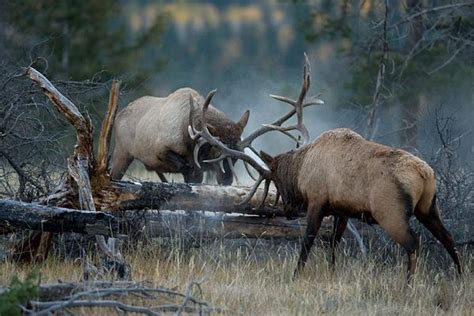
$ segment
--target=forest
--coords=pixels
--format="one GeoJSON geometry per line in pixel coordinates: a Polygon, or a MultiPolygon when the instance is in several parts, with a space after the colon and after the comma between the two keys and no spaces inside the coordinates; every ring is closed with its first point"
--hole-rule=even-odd
{"type": "Polygon", "coordinates": [[[364,314],[469,315],[474,313],[474,66],[474,1],[457,0],[323,0],[199,1],[135,0],[71,1],[22,0],[0,2],[0,315],[105,314],[299,314],[364,314]]]}

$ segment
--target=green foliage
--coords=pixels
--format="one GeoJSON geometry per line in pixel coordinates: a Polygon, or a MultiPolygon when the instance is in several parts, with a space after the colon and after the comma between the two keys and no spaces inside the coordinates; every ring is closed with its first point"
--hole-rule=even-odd
{"type": "Polygon", "coordinates": [[[92,1],[72,1],[64,0],[51,2],[46,0],[21,0],[5,2],[4,20],[20,35],[11,41],[10,47],[16,47],[19,51],[18,55],[23,54],[29,50],[32,57],[39,56],[45,57],[48,61],[48,74],[50,79],[85,80],[91,78],[99,72],[103,80],[119,76],[126,76],[128,85],[133,87],[140,83],[144,77],[150,76],[150,71],[155,71],[161,67],[163,60],[158,56],[149,56],[151,51],[159,44],[165,25],[165,17],[159,13],[152,24],[145,29],[131,31],[125,11],[126,7],[114,0],[92,1]]]}
{"type": "Polygon", "coordinates": [[[9,287],[8,291],[4,293],[0,294],[0,315],[21,315],[21,311],[19,305],[25,304],[33,298],[37,297],[39,293],[39,274],[36,270],[27,275],[27,276],[23,282],[16,275],[12,277],[9,287]]]}
{"type": "MultiPolygon", "coordinates": [[[[433,13],[424,18],[423,24],[401,23],[406,16],[412,14],[400,6],[392,5],[389,10],[387,35],[388,51],[388,60],[383,86],[383,94],[399,101],[404,106],[410,106],[415,98],[422,94],[431,98],[442,96],[448,86],[467,91],[471,89],[468,84],[474,70],[474,65],[472,61],[472,49],[469,43],[474,24],[470,12],[442,12],[443,18],[433,13]]],[[[306,41],[316,45],[329,42],[336,47],[340,47],[342,39],[352,43],[338,50],[342,57],[350,61],[350,76],[344,87],[351,92],[354,103],[366,106],[371,105],[382,55],[383,41],[383,21],[385,9],[383,5],[373,6],[363,15],[361,9],[353,4],[347,9],[335,3],[324,2],[319,6],[314,6],[305,24],[306,41]]]]}
{"type": "Polygon", "coordinates": [[[347,17],[345,15],[334,17],[330,13],[322,11],[315,11],[310,13],[310,18],[305,20],[303,23],[303,30],[305,30],[305,40],[311,43],[326,40],[332,40],[340,38],[344,38],[351,39],[354,35],[350,23],[346,22],[347,17]],[[314,20],[318,20],[322,21],[321,26],[317,29],[313,28],[314,20]]]}

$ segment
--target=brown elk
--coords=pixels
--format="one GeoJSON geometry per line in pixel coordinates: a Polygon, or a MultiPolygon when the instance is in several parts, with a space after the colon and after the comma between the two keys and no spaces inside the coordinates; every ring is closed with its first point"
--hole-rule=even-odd
{"type": "Polygon", "coordinates": [[[303,123],[303,108],[305,96],[310,86],[310,75],[309,62],[306,57],[302,88],[297,101],[286,98],[279,99],[294,106],[297,114],[297,124],[289,127],[267,125],[263,128],[286,132],[297,129],[304,136],[303,145],[298,149],[273,157],[263,152],[259,153],[265,164],[246,154],[227,147],[211,135],[206,127],[206,111],[213,94],[209,95],[203,107],[202,122],[204,122],[202,130],[190,129],[191,137],[204,139],[211,144],[220,148],[222,153],[215,161],[229,157],[240,159],[248,163],[260,173],[260,177],[250,194],[254,194],[260,183],[266,179],[264,197],[272,180],[282,198],[285,210],[289,213],[307,210],[307,228],[302,242],[301,251],[294,276],[298,275],[304,266],[324,217],[334,215],[332,261],[334,266],[334,250],[341,238],[346,227],[348,218],[352,217],[380,225],[393,240],[405,248],[408,256],[408,276],[410,280],[416,268],[418,246],[418,240],[408,223],[409,218],[413,215],[443,244],[456,265],[458,272],[462,274],[462,266],[453,239],[442,223],[435,195],[436,188],[434,172],[426,162],[405,151],[369,141],[349,129],[337,129],[326,132],[310,143],[307,130],[303,123]]]}
{"type": "MultiPolygon", "coordinates": [[[[191,88],[181,88],[166,97],[156,97],[148,96],[142,97],[132,102],[117,115],[114,128],[115,147],[112,157],[111,178],[117,180],[121,179],[133,159],[139,159],[147,169],[155,171],[163,182],[167,181],[162,173],[182,173],[186,182],[201,183],[203,178],[203,171],[195,165],[193,157],[194,142],[188,135],[187,128],[195,116],[199,116],[200,109],[192,103],[202,104],[204,100],[200,94],[191,88]]],[[[211,105],[208,110],[208,126],[212,134],[228,146],[232,148],[237,148],[237,144],[241,142],[241,135],[247,123],[249,116],[249,111],[245,112],[238,122],[233,122],[222,112],[211,105]]],[[[217,174],[217,179],[220,184],[231,184],[233,177],[231,159],[224,161],[220,169],[217,163],[204,165],[206,170],[214,170],[217,174]]],[[[211,158],[217,153],[209,146],[204,146],[199,159],[211,158]]],[[[198,117],[195,124],[200,124],[198,117]]]]}

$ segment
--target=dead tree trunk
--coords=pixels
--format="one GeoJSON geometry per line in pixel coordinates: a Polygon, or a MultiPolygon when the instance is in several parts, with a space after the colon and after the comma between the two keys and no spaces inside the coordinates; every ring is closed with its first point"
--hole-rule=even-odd
{"type": "MultiPolygon", "coordinates": [[[[56,201],[55,206],[64,206],[96,212],[91,183],[96,187],[108,186],[109,178],[103,165],[107,160],[109,139],[103,139],[100,143],[100,155],[98,161],[102,163],[97,164],[93,151],[92,124],[90,118],[83,116],[73,102],[64,96],[53,86],[49,80],[30,66],[25,72],[26,76],[39,86],[59,112],[63,114],[69,123],[75,128],[77,141],[73,154],[68,160],[69,177],[63,187],[62,199],[56,201]]],[[[37,232],[32,234],[15,246],[12,253],[13,258],[24,260],[44,260],[47,256],[51,241],[51,233],[37,232]]],[[[111,127],[117,106],[119,82],[114,80],[111,89],[108,114],[104,120],[102,138],[109,138],[111,127]]],[[[96,235],[96,241],[100,248],[108,257],[117,262],[124,264],[119,252],[114,250],[114,239],[108,245],[102,235],[96,235]]]]}

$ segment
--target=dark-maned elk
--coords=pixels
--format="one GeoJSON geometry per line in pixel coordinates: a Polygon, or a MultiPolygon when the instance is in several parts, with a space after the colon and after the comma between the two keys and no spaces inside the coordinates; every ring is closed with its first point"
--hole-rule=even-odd
{"type": "MultiPolygon", "coordinates": [[[[191,88],[181,88],[166,97],[156,97],[148,96],[142,97],[132,102],[117,115],[114,128],[115,147],[112,157],[111,178],[117,180],[121,179],[133,159],[139,159],[147,169],[155,171],[163,182],[167,181],[162,173],[182,173],[186,182],[201,183],[203,178],[203,171],[194,164],[193,156],[194,142],[188,135],[187,128],[195,117],[196,124],[200,125],[199,115],[202,109],[192,104],[202,104],[204,100],[200,94],[191,88]]],[[[211,105],[208,110],[208,124],[210,132],[230,148],[237,148],[237,144],[241,142],[241,135],[247,123],[249,116],[249,111],[245,112],[238,122],[233,122],[222,112],[211,105]]],[[[214,170],[217,174],[217,181],[221,184],[231,184],[233,177],[231,159],[224,161],[220,169],[218,163],[202,165],[207,170],[214,170]]],[[[202,148],[199,160],[215,157],[217,152],[208,145],[202,148]]]]}
{"type": "MultiPolygon", "coordinates": [[[[267,125],[263,127],[285,132],[297,129],[304,138],[301,148],[272,157],[262,151],[260,155],[265,163],[241,152],[229,148],[211,135],[204,123],[202,130],[190,129],[192,137],[204,139],[212,145],[220,147],[222,154],[215,161],[229,157],[240,159],[248,163],[261,174],[250,195],[254,193],[258,185],[265,179],[265,192],[268,191],[268,184],[273,181],[282,199],[285,210],[290,213],[307,210],[307,228],[302,242],[301,251],[294,276],[298,275],[304,266],[324,216],[335,215],[334,227],[332,259],[334,265],[334,249],[341,238],[346,226],[348,218],[353,217],[380,225],[392,239],[405,248],[408,256],[408,280],[416,270],[418,240],[409,225],[409,218],[413,215],[443,244],[456,265],[458,272],[462,273],[461,261],[452,237],[443,225],[436,202],[436,189],[434,172],[426,162],[405,151],[369,141],[349,129],[337,129],[326,132],[310,143],[307,130],[303,123],[303,106],[305,97],[310,85],[310,75],[309,62],[306,57],[302,89],[296,101],[286,98],[279,99],[293,105],[297,113],[297,124],[289,127],[267,125]]],[[[212,94],[209,94],[203,107],[203,123],[212,94]]]]}

